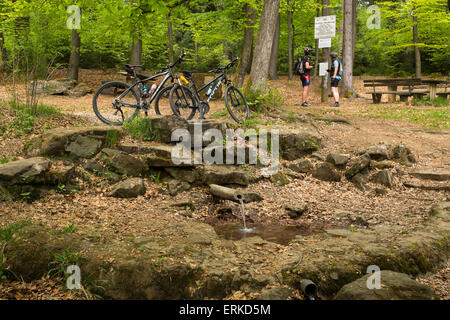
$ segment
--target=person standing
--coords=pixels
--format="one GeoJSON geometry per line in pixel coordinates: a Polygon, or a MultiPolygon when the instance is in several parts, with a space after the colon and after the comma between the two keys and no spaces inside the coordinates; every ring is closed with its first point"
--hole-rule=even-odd
{"type": "Polygon", "coordinates": [[[307,47],[303,50],[305,55],[303,57],[299,57],[296,65],[295,69],[300,76],[303,88],[302,98],[302,102],[301,106],[306,107],[310,106],[307,102],[308,90],[310,83],[310,70],[314,68],[311,64],[311,60],[310,55],[312,51],[311,47],[307,47]]]}
{"type": "Polygon", "coordinates": [[[339,102],[339,98],[338,85],[343,73],[342,62],[337,59],[339,55],[335,52],[331,52],[330,56],[332,60],[331,65],[330,71],[331,83],[331,89],[335,102],[332,106],[333,107],[338,107],[340,106],[339,102]]]}

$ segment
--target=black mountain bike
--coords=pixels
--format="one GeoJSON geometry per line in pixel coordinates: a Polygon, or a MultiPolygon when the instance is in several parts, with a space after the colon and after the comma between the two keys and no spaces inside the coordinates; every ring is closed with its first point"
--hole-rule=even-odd
{"type": "Polygon", "coordinates": [[[220,86],[224,82],[226,86],[225,95],[225,104],[227,109],[231,116],[236,122],[241,123],[247,119],[249,119],[249,108],[246,100],[242,92],[232,85],[232,81],[227,78],[226,71],[232,67],[240,58],[236,58],[225,67],[219,67],[216,69],[208,71],[210,73],[220,74],[198,90],[191,74],[197,71],[182,71],[183,75],[189,82],[189,87],[179,84],[174,85],[170,92],[169,99],[170,105],[175,115],[181,118],[186,118],[186,114],[192,113],[184,102],[191,92],[193,92],[197,101],[195,106],[199,111],[200,114],[199,119],[203,119],[203,116],[208,113],[210,108],[209,103],[214,93],[220,86]],[[206,100],[202,100],[199,93],[209,87],[205,94],[207,98],[206,100]]]}
{"type": "MultiPolygon", "coordinates": [[[[182,62],[185,55],[184,52],[178,59],[178,60],[159,71],[156,75],[149,77],[143,75],[137,74],[136,69],[141,65],[125,65],[125,70],[136,82],[132,85],[119,81],[112,81],[104,83],[95,93],[93,97],[93,109],[98,118],[103,122],[109,125],[122,125],[124,122],[132,120],[139,112],[141,108],[147,117],[151,102],[155,101],[155,111],[157,115],[169,115],[173,114],[169,101],[169,94],[175,83],[175,79],[179,81],[178,77],[173,73],[174,66],[182,62]],[[161,76],[164,76],[163,80],[158,85],[154,82],[161,76]],[[164,88],[164,86],[170,78],[170,84],[164,88]],[[147,86],[147,81],[154,84],[147,86]]],[[[197,102],[191,92],[186,92],[183,100],[188,106],[193,105],[197,102]]]]}

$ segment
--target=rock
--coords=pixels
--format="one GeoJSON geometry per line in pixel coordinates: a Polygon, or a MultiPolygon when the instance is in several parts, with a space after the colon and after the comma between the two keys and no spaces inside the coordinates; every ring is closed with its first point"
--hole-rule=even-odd
{"type": "Polygon", "coordinates": [[[286,160],[292,161],[303,157],[316,151],[320,149],[321,145],[321,136],[317,131],[312,125],[304,124],[299,124],[299,126],[295,128],[273,127],[272,129],[279,129],[279,152],[281,157],[286,160]]]}
{"type": "Polygon", "coordinates": [[[403,145],[397,145],[392,147],[391,148],[391,159],[393,159],[404,165],[409,165],[412,163],[416,163],[416,160],[410,149],[403,145]]]}
{"type": "Polygon", "coordinates": [[[144,163],[140,160],[129,155],[121,151],[113,149],[105,148],[100,152],[100,158],[105,165],[112,168],[116,171],[121,174],[125,174],[128,176],[138,176],[142,174],[146,169],[144,163]]]}
{"type": "Polygon", "coordinates": [[[172,167],[166,167],[165,170],[171,176],[176,179],[188,182],[189,183],[194,183],[198,178],[199,180],[199,175],[197,171],[194,169],[188,169],[172,167]]]}
{"type": "Polygon", "coordinates": [[[269,289],[263,290],[258,298],[258,300],[287,300],[295,296],[293,292],[290,288],[282,287],[275,287],[269,289]]]}
{"type": "Polygon", "coordinates": [[[71,142],[66,146],[65,151],[69,153],[71,157],[78,158],[90,158],[96,155],[100,150],[103,143],[101,139],[93,138],[86,136],[80,135],[76,137],[75,141],[71,142]]]}
{"type": "Polygon", "coordinates": [[[382,170],[372,175],[371,180],[376,183],[381,184],[390,188],[394,187],[393,186],[393,176],[391,172],[387,170],[382,170]]]}
{"type": "Polygon", "coordinates": [[[352,178],[351,177],[351,182],[360,190],[364,192],[367,191],[367,185],[366,187],[367,181],[367,177],[359,173],[352,178]]]}
{"type": "Polygon", "coordinates": [[[124,181],[119,183],[113,187],[110,196],[121,198],[134,198],[140,195],[144,195],[146,192],[146,188],[143,179],[139,178],[129,178],[124,181]]]}
{"type": "Polygon", "coordinates": [[[446,181],[450,180],[450,171],[446,171],[422,170],[423,171],[419,171],[411,172],[410,175],[420,179],[427,180],[446,181]]]}
{"type": "Polygon", "coordinates": [[[290,183],[290,180],[284,172],[280,171],[278,171],[278,172],[270,176],[270,181],[280,186],[282,186],[290,183]]]}
{"type": "Polygon", "coordinates": [[[75,97],[81,97],[87,95],[88,93],[92,93],[92,89],[86,84],[84,83],[80,83],[73,88],[67,91],[67,95],[75,97]]]}
{"type": "Polygon", "coordinates": [[[445,191],[450,191],[450,184],[434,184],[430,185],[428,184],[426,185],[422,184],[418,184],[410,182],[405,182],[402,184],[406,187],[411,188],[415,188],[425,190],[445,191]]]}
{"type": "Polygon", "coordinates": [[[213,227],[209,225],[203,223],[195,222],[188,222],[173,226],[178,230],[179,237],[185,242],[189,244],[195,244],[208,245],[212,244],[212,241],[217,240],[218,237],[213,227]]]}
{"type": "Polygon", "coordinates": [[[286,210],[290,218],[295,219],[301,216],[308,210],[308,206],[306,205],[303,205],[299,206],[285,206],[285,210],[286,210]]]}
{"type": "Polygon", "coordinates": [[[336,166],[344,166],[347,164],[349,160],[349,156],[346,154],[329,153],[327,156],[326,161],[336,166]]]}
{"type": "Polygon", "coordinates": [[[32,158],[14,161],[9,162],[4,164],[0,164],[0,185],[29,184],[38,183],[43,183],[46,179],[46,175],[51,167],[51,162],[45,158],[39,157],[32,158]]]}
{"type": "Polygon", "coordinates": [[[68,94],[69,90],[75,87],[77,82],[75,80],[71,80],[66,78],[62,78],[64,79],[48,80],[49,81],[43,80],[36,80],[35,94],[40,95],[64,95],[68,94]]]}
{"type": "Polygon", "coordinates": [[[66,165],[59,163],[61,164],[56,165],[52,165],[46,175],[45,183],[47,184],[56,185],[61,184],[65,184],[71,180],[74,175],[75,171],[75,166],[73,165],[66,165]]]}
{"type": "Polygon", "coordinates": [[[310,160],[306,159],[300,159],[289,163],[287,166],[290,169],[296,172],[301,173],[311,173],[314,168],[313,165],[310,160]]]}
{"type": "Polygon", "coordinates": [[[314,152],[311,154],[311,158],[312,158],[316,159],[320,161],[324,161],[324,157],[319,153],[318,152],[314,152]]]}
{"type": "Polygon", "coordinates": [[[350,179],[358,173],[362,171],[369,166],[370,162],[370,157],[367,153],[363,155],[355,158],[349,161],[348,165],[348,169],[346,170],[345,175],[348,179],[350,179]]]}
{"type": "Polygon", "coordinates": [[[220,185],[229,184],[237,184],[245,186],[249,184],[249,179],[247,173],[236,168],[232,166],[220,165],[205,165],[202,174],[202,179],[205,184],[216,184],[220,185]]]}
{"type": "Polygon", "coordinates": [[[371,160],[370,163],[370,168],[377,169],[385,169],[394,168],[395,166],[395,162],[388,160],[379,161],[371,160]]]}
{"type": "Polygon", "coordinates": [[[368,274],[361,278],[342,287],[336,295],[335,300],[438,300],[439,298],[430,288],[410,278],[408,275],[387,270],[380,271],[381,289],[368,289],[367,282],[368,278],[372,275],[368,274]]]}
{"type": "Polygon", "coordinates": [[[162,158],[170,159],[172,154],[172,150],[174,149],[174,146],[155,142],[144,142],[142,143],[123,143],[117,146],[117,149],[129,154],[142,154],[147,155],[151,154],[162,158]]]}
{"type": "Polygon", "coordinates": [[[167,185],[167,189],[170,195],[173,196],[174,196],[181,192],[189,190],[191,188],[190,184],[184,181],[181,181],[176,179],[172,179],[167,185]]]}
{"type": "Polygon", "coordinates": [[[384,160],[391,158],[390,153],[388,146],[384,144],[379,144],[381,145],[372,146],[368,148],[364,151],[364,153],[368,154],[371,159],[379,161],[384,160]]]}
{"type": "Polygon", "coordinates": [[[336,169],[333,164],[326,162],[318,166],[312,173],[313,177],[320,180],[327,181],[337,181],[335,182],[341,181],[341,174],[336,169]]]}
{"type": "Polygon", "coordinates": [[[150,123],[152,137],[146,137],[152,140],[157,141],[164,143],[174,143],[179,141],[172,141],[172,134],[175,130],[180,129],[184,129],[189,130],[189,125],[187,120],[181,119],[174,115],[166,115],[168,116],[157,117],[155,116],[146,118],[150,123]]]}
{"type": "MultiPolygon", "coordinates": [[[[98,127],[76,128],[58,128],[47,131],[39,137],[31,141],[31,145],[27,152],[29,155],[38,154],[49,156],[64,156],[70,154],[71,151],[67,151],[67,149],[72,150],[75,146],[68,147],[79,138],[79,136],[87,137],[91,139],[102,141],[102,147],[105,146],[110,147],[116,144],[120,139],[123,132],[122,128],[103,126],[105,127],[99,126],[98,127]]],[[[87,143],[83,140],[78,140],[78,144],[87,143]]],[[[97,144],[92,141],[93,146],[97,144]]],[[[91,157],[90,152],[88,157],[91,157]]],[[[91,152],[94,148],[90,150],[91,152]]]]}
{"type": "Polygon", "coordinates": [[[197,126],[197,130],[200,129],[201,136],[199,137],[202,139],[201,144],[202,147],[205,147],[215,140],[212,138],[213,141],[206,140],[208,139],[203,140],[203,136],[205,132],[211,129],[218,130],[221,134],[224,140],[226,135],[227,124],[223,122],[218,122],[213,120],[206,119],[202,120],[188,120],[188,129],[190,133],[191,139],[191,144],[194,148],[194,133],[197,126]]]}
{"type": "Polygon", "coordinates": [[[92,160],[86,160],[80,165],[86,170],[95,173],[100,173],[106,170],[103,166],[96,162],[92,160]]]}

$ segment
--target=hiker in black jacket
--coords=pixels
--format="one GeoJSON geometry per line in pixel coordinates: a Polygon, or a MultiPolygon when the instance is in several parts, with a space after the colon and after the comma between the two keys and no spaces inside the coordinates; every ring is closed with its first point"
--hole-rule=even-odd
{"type": "Polygon", "coordinates": [[[308,90],[310,83],[310,70],[314,68],[311,64],[311,60],[310,55],[312,50],[309,46],[304,49],[305,56],[299,57],[296,65],[295,69],[300,76],[300,79],[302,83],[303,88],[302,99],[303,103],[300,105],[304,107],[310,106],[309,105],[306,100],[307,100],[308,90]],[[304,68],[299,68],[300,65],[304,66],[302,67],[304,68]]]}

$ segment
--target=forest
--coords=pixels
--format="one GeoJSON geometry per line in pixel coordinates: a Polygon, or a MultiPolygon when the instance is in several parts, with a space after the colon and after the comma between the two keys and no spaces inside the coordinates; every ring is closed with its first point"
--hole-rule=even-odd
{"type": "MultiPolygon", "coordinates": [[[[329,304],[325,300],[450,300],[450,0],[0,0],[0,300],[157,300],[142,306],[169,319],[225,318],[223,305],[234,307],[246,305],[246,317],[284,319],[283,310],[303,318],[308,307],[317,318],[323,310],[349,315],[349,304],[329,304]],[[271,300],[296,300],[278,305],[271,300]]],[[[412,310],[424,305],[390,303],[389,307],[412,310]]],[[[382,303],[370,313],[388,311],[382,303]]],[[[16,315],[18,304],[10,304],[16,315]]],[[[130,311],[122,304],[111,305],[130,311]]]]}
{"type": "MultiPolygon", "coordinates": [[[[251,0],[219,0],[215,1],[189,0],[136,0],[132,1],[104,0],[100,1],[82,0],[77,1],[59,0],[4,0],[0,6],[0,31],[1,69],[6,70],[25,69],[27,64],[39,65],[37,72],[43,78],[47,67],[102,68],[120,68],[126,63],[143,64],[147,70],[157,70],[163,67],[183,50],[188,53],[184,67],[204,72],[236,57],[243,57],[240,68],[250,71],[258,29],[261,25],[263,1],[251,0]]],[[[444,0],[376,1],[352,1],[354,21],[351,37],[354,42],[353,57],[353,75],[388,75],[402,70],[406,75],[436,74],[447,75],[450,68],[449,31],[449,6],[444,0]],[[379,12],[379,26],[370,23],[379,12]],[[375,3],[378,8],[374,10],[370,9],[375,3]]],[[[342,58],[344,35],[344,2],[333,0],[283,0],[274,2],[275,9],[268,23],[277,30],[270,40],[274,43],[270,61],[272,78],[279,74],[292,74],[292,65],[306,46],[314,48],[313,56],[322,59],[314,37],[314,20],[317,15],[337,15],[337,32],[332,41],[331,51],[337,51],[342,58]]]]}

